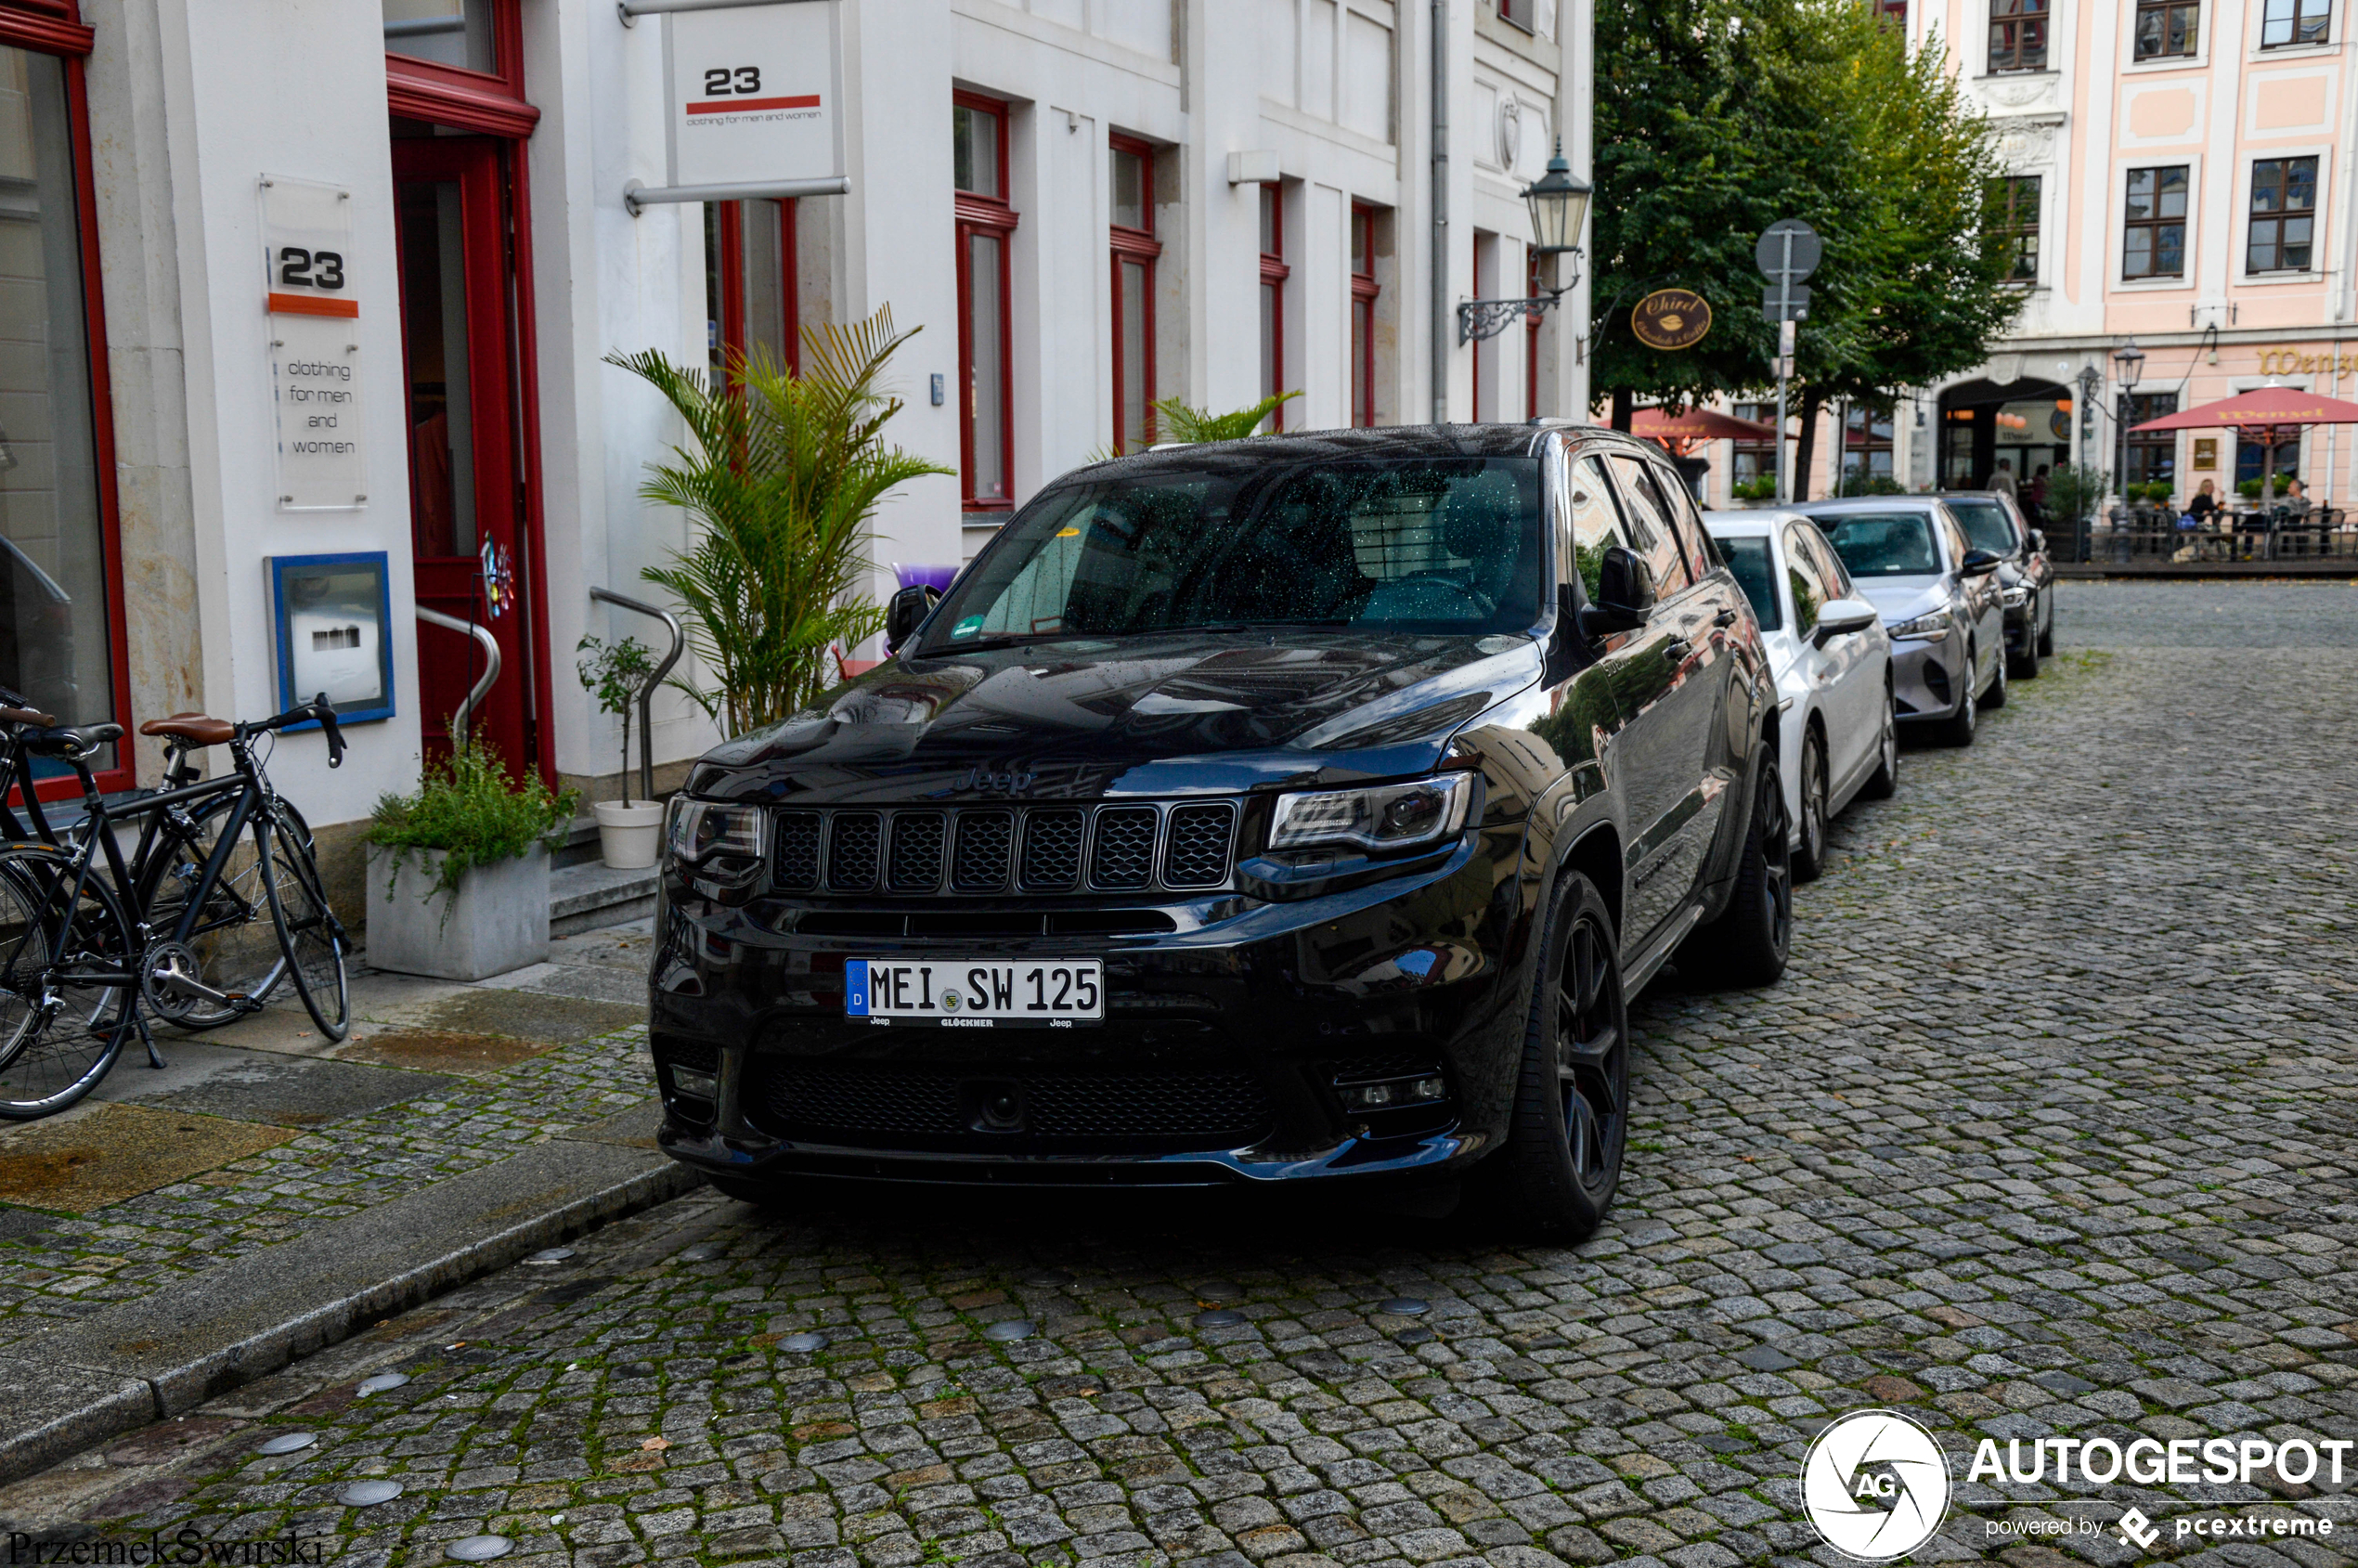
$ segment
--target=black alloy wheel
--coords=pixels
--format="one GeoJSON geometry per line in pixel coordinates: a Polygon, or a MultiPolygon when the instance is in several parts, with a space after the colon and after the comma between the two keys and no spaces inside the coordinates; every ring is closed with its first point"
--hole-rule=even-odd
{"type": "Polygon", "coordinates": [[[1682,978],[1709,988],[1749,989],[1773,985],[1781,976],[1789,957],[1793,922],[1792,833],[1781,787],[1781,773],[1772,753],[1764,756],[1754,787],[1751,815],[1738,861],[1735,888],[1727,909],[1715,920],[1693,932],[1679,948],[1678,962],[1682,978]]]}
{"type": "Polygon", "coordinates": [[[1825,743],[1814,726],[1805,739],[1800,786],[1800,813],[1792,859],[1792,877],[1797,884],[1813,881],[1822,875],[1826,860],[1829,827],[1829,782],[1825,743]]]}
{"type": "Polygon", "coordinates": [[[1886,680],[1886,699],[1883,708],[1881,730],[1878,741],[1878,766],[1859,791],[1863,797],[1874,799],[1889,799],[1896,794],[1898,779],[1899,759],[1896,714],[1890,680],[1886,680]]]}
{"type": "Polygon", "coordinates": [[[1973,745],[1977,727],[1977,702],[1974,692],[1977,657],[1976,651],[1968,646],[1963,677],[1955,682],[1961,694],[1956,711],[1933,727],[1935,735],[1941,744],[1952,746],[1973,745]]]}
{"type": "Polygon", "coordinates": [[[1498,1186],[1496,1210],[1514,1225],[1574,1241],[1594,1233],[1613,1200],[1626,1150],[1630,1100],[1627,1020],[1613,915],[1593,883],[1578,873],[1566,871],[1532,1009],[1507,1147],[1486,1168],[1498,1186]]]}

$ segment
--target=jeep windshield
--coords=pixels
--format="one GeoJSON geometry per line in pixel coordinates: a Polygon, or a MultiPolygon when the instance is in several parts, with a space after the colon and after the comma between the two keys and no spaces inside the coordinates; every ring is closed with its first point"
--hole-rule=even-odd
{"type": "Polygon", "coordinates": [[[1011,642],[1298,626],[1427,635],[1527,632],[1538,619],[1548,573],[1535,458],[1419,458],[1184,470],[1082,481],[1043,493],[1010,522],[986,558],[936,611],[921,647],[926,655],[1011,642]]]}

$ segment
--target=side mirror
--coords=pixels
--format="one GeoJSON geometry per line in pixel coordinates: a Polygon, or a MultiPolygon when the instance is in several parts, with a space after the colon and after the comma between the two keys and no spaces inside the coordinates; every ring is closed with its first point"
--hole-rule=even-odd
{"type": "Polygon", "coordinates": [[[941,597],[939,590],[928,585],[915,585],[900,590],[889,601],[886,628],[887,652],[895,652],[916,632],[941,597]]]}
{"type": "Polygon", "coordinates": [[[1831,601],[1820,607],[1812,636],[1813,645],[1821,649],[1834,638],[1865,631],[1878,623],[1879,614],[1873,605],[1860,599],[1846,598],[1831,601]]]}
{"type": "Polygon", "coordinates": [[[1607,549],[1600,564],[1598,603],[1582,611],[1582,629],[1592,636],[1605,635],[1642,626],[1656,601],[1656,590],[1650,568],[1641,558],[1624,547],[1616,546],[1607,549]]]}
{"type": "Polygon", "coordinates": [[[2042,530],[2032,528],[2029,534],[2030,549],[2033,553],[2043,553],[2047,548],[2047,540],[2042,530]]]}
{"type": "Polygon", "coordinates": [[[1970,577],[1985,576],[1994,571],[2001,564],[2001,557],[1986,550],[1972,550],[1965,554],[1959,565],[1959,576],[1970,577]]]}

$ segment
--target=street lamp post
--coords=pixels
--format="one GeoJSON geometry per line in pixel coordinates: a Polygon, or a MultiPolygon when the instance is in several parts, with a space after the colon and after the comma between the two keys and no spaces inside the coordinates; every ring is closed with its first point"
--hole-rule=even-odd
{"type": "MultiPolygon", "coordinates": [[[[2102,386],[2103,375],[2093,364],[2083,366],[2077,378],[2079,395],[2079,464],[2083,473],[2089,463],[2092,441],[2095,432],[2096,400],[2102,386]]],[[[2090,515],[2083,510],[2075,518],[2073,560],[2084,564],[2089,558],[2090,515]]]]}
{"type": "Polygon", "coordinates": [[[2117,411],[2117,440],[2118,466],[2116,482],[2122,497],[2124,511],[2127,503],[2127,435],[2131,417],[2131,411],[2133,390],[2140,379],[2146,355],[2131,337],[2111,355],[2118,387],[2117,411]]]}
{"type": "Polygon", "coordinates": [[[1554,257],[1569,253],[1574,258],[1570,277],[1543,293],[1525,298],[1463,301],[1458,307],[1458,341],[1461,344],[1496,336],[1516,318],[1550,309],[1579,279],[1580,236],[1594,188],[1571,171],[1560,139],[1542,176],[1522,190],[1532,223],[1533,253],[1548,261],[1547,275],[1552,275],[1554,257]]]}

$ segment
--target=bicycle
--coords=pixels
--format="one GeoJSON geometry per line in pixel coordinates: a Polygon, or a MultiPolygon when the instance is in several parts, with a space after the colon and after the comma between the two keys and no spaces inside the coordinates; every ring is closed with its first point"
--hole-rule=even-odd
{"type": "Polygon", "coordinates": [[[101,746],[123,736],[120,724],[64,727],[28,708],[0,708],[0,723],[13,727],[11,761],[40,838],[0,846],[0,1120],[34,1120],[71,1106],[105,1078],[135,1027],[159,1066],[146,1014],[204,1028],[260,1010],[281,979],[291,981],[324,1037],[341,1041],[350,1029],[343,928],[327,901],[305,825],[272,788],[252,741],[299,721],[318,719],[329,742],[331,767],[340,766],[346,746],[325,695],[267,719],[235,724],[195,713],[145,722],[140,732],[177,744],[167,789],[112,803],[99,794],[89,762],[101,746]],[[214,983],[245,959],[222,935],[253,922],[253,910],[229,866],[250,829],[253,870],[280,953],[258,989],[214,983]],[[31,758],[52,758],[71,765],[81,782],[86,817],[76,832],[50,831],[32,786],[31,758]],[[189,782],[188,750],[227,744],[236,768],[219,779],[189,782]],[[127,866],[112,826],[141,820],[139,844],[127,866]],[[217,825],[194,877],[183,875],[202,837],[198,817],[217,825]]]}

